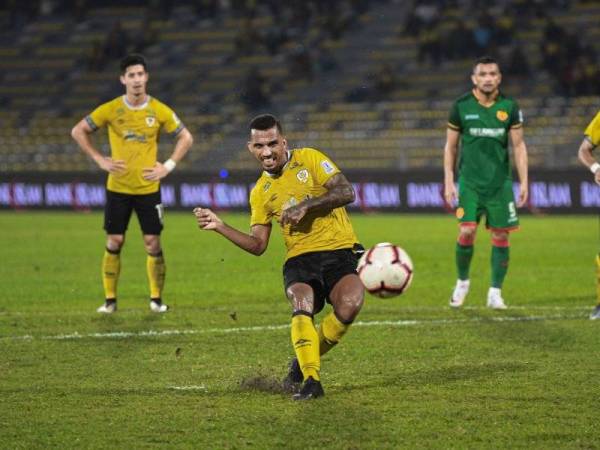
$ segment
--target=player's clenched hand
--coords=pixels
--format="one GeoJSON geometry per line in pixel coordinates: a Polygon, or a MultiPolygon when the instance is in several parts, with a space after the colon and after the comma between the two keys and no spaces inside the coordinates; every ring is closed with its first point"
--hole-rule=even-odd
{"type": "Polygon", "coordinates": [[[153,168],[143,168],[143,179],[150,181],[157,181],[167,176],[169,172],[162,163],[156,162],[153,168]]]}
{"type": "Polygon", "coordinates": [[[450,207],[454,206],[457,200],[457,194],[455,185],[452,181],[451,183],[446,183],[445,185],[444,194],[444,198],[446,202],[450,207]]]}
{"type": "Polygon", "coordinates": [[[296,205],[288,208],[282,211],[281,216],[279,219],[280,225],[284,226],[288,224],[293,226],[298,224],[302,219],[305,215],[307,211],[307,208],[301,205],[296,205]]]}
{"type": "Polygon", "coordinates": [[[521,183],[520,186],[519,198],[518,199],[517,206],[520,207],[526,205],[528,198],[528,188],[527,184],[521,183]]]}
{"type": "Polygon", "coordinates": [[[221,219],[213,212],[207,208],[196,207],[193,211],[197,221],[199,227],[204,230],[213,230],[223,223],[221,219]]]}
{"type": "Polygon", "coordinates": [[[109,157],[104,157],[96,161],[101,169],[110,173],[122,173],[126,170],[126,166],[125,161],[121,160],[114,160],[109,157]]]}

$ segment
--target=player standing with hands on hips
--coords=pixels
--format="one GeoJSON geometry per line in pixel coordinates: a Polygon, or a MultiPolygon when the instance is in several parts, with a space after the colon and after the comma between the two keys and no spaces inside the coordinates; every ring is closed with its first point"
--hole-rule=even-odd
{"type": "Polygon", "coordinates": [[[199,207],[193,210],[199,227],[205,230],[214,230],[242,249],[254,255],[261,255],[267,248],[274,218],[279,222],[287,250],[286,261],[283,269],[285,293],[292,307],[291,338],[296,356],[284,381],[284,388],[297,390],[304,381],[303,387],[293,396],[294,400],[305,400],[320,397],[324,394],[320,381],[320,357],[339,342],[361,309],[364,298],[364,289],[356,272],[358,259],[363,249],[358,243],[344,206],[354,201],[355,194],[352,186],[331,160],[318,150],[311,148],[288,149],[280,122],[274,116],[266,114],[254,118],[250,124],[250,137],[248,149],[261,165],[263,172],[250,194],[251,226],[249,233],[244,233],[226,224],[210,209],[199,207]],[[324,306],[326,300],[334,308],[321,322],[317,330],[312,319],[324,306]]]}
{"type": "MultiPolygon", "coordinates": [[[[594,157],[593,152],[600,143],[600,111],[585,130],[585,136],[579,148],[578,155],[581,162],[592,171],[594,181],[600,186],[600,164],[594,157]]],[[[589,317],[592,320],[600,319],[600,248],[596,258],[597,283],[596,290],[597,300],[597,304],[589,317]]]]}
{"type": "Polygon", "coordinates": [[[131,54],[124,58],[120,65],[121,73],[120,80],[125,88],[125,94],[101,105],[74,127],[71,134],[82,150],[92,158],[102,170],[108,172],[104,218],[104,227],[107,235],[106,248],[102,263],[102,273],[105,296],[105,303],[96,310],[100,313],[110,314],[117,310],[117,286],[120,270],[120,253],[125,241],[125,235],[132,211],[136,212],[142,230],[145,249],[148,255],[146,263],[150,289],[150,310],[161,314],[169,309],[162,301],[162,292],[165,276],[165,263],[159,237],[163,227],[163,211],[159,181],[170,173],[189,150],[193,142],[193,137],[170,108],[147,94],[146,89],[149,75],[145,58],[137,54],[131,54]],[[157,145],[161,129],[175,137],[175,147],[171,157],[163,163],[157,162],[157,145]],[[103,126],[108,126],[111,156],[104,156],[93,145],[89,135],[103,126]]]}
{"type": "Polygon", "coordinates": [[[476,231],[482,215],[486,215],[486,226],[491,232],[492,249],[491,256],[491,284],[487,296],[487,307],[494,309],[507,309],[501,294],[501,288],[508,268],[509,258],[509,232],[518,229],[519,224],[516,208],[526,204],[528,197],[528,165],[526,145],[523,136],[523,118],[516,101],[503,95],[498,89],[502,78],[498,63],[490,57],[482,57],[475,63],[471,77],[474,89],[460,98],[453,105],[449,116],[444,156],[444,196],[447,203],[453,206],[458,199],[456,215],[460,223],[458,241],[456,245],[456,262],[458,279],[450,301],[450,307],[459,307],[463,305],[470,286],[469,273],[476,231]],[[520,182],[518,202],[515,206],[508,146],[509,136],[512,143],[515,162],[520,182]],[[458,195],[456,190],[454,178],[459,142],[461,147],[458,165],[458,195]]]}

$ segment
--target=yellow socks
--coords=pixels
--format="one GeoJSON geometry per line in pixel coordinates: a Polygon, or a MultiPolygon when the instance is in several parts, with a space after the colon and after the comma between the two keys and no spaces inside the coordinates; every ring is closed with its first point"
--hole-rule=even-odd
{"type": "Polygon", "coordinates": [[[105,299],[116,299],[117,286],[120,270],[120,256],[119,252],[114,252],[105,248],[102,264],[102,276],[105,295],[105,299]]]}
{"type": "Polygon", "coordinates": [[[150,299],[160,299],[164,285],[166,268],[162,251],[155,255],[147,255],[147,272],[150,289],[150,299]]]}
{"type": "Polygon", "coordinates": [[[337,344],[347,331],[350,325],[342,323],[335,315],[332,311],[323,319],[318,330],[320,353],[322,355],[326,353],[337,344]]]}
{"type": "Polygon", "coordinates": [[[320,368],[319,337],[315,328],[312,317],[301,312],[296,314],[292,317],[291,330],[291,338],[295,353],[305,380],[310,376],[317,381],[320,380],[319,372],[320,368]]]}

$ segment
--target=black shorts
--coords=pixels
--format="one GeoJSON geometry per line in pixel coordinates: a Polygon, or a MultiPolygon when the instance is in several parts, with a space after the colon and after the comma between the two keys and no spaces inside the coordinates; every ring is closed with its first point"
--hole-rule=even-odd
{"type": "Polygon", "coordinates": [[[349,274],[356,274],[358,260],[365,249],[359,244],[355,244],[354,248],[306,253],[291,258],[286,261],[283,268],[284,284],[285,291],[293,283],[302,282],[310,285],[314,292],[314,306],[313,315],[323,310],[326,300],[329,304],[329,294],[335,285],[340,279],[349,274]]]}
{"type": "Polygon", "coordinates": [[[129,222],[133,210],[135,210],[143,234],[152,235],[160,235],[163,228],[163,206],[161,202],[161,194],[160,189],[156,193],[138,195],[113,192],[108,190],[106,192],[106,200],[104,216],[104,228],[108,234],[124,234],[128,227],[129,222]]]}

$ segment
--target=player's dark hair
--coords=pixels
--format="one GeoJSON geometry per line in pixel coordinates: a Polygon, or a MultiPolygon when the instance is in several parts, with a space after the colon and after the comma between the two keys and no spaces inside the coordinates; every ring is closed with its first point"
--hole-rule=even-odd
{"type": "Polygon", "coordinates": [[[126,56],[121,60],[120,65],[121,73],[124,74],[128,67],[135,65],[141,65],[144,67],[144,71],[147,71],[147,65],[146,60],[143,55],[134,53],[126,56]]]}
{"type": "Polygon", "coordinates": [[[476,60],[474,65],[473,66],[473,72],[475,72],[475,68],[480,64],[495,64],[499,67],[500,67],[498,61],[494,58],[490,56],[481,56],[476,60]]]}
{"type": "Polygon", "coordinates": [[[281,124],[278,119],[274,116],[270,114],[263,114],[258,116],[257,116],[251,120],[249,127],[250,131],[254,129],[263,131],[270,129],[275,126],[281,135],[283,131],[281,124]]]}

